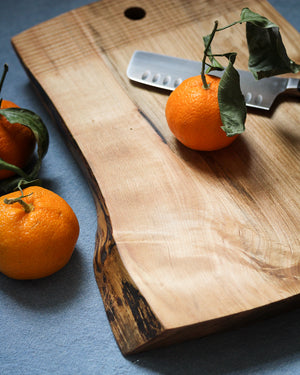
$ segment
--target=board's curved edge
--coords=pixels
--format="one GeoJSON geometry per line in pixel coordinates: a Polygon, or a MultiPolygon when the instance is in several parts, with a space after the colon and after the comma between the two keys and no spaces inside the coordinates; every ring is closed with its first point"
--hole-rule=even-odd
{"type": "Polygon", "coordinates": [[[63,133],[64,138],[76,161],[87,178],[90,186],[96,207],[98,222],[94,255],[94,270],[96,281],[102,297],[106,313],[116,340],[123,354],[128,354],[137,350],[155,337],[160,335],[164,329],[161,324],[152,311],[146,300],[140,293],[124,266],[115,243],[112,232],[112,227],[108,211],[101,191],[85,158],[75,140],[70,133],[66,125],[47,94],[22,59],[14,45],[12,39],[12,44],[19,59],[26,73],[48,111],[63,133]]]}
{"type": "Polygon", "coordinates": [[[94,258],[94,270],[96,279],[103,301],[108,319],[117,342],[123,354],[129,354],[136,351],[141,347],[145,345],[156,337],[160,336],[164,329],[147,302],[134,283],[124,266],[112,235],[112,230],[108,213],[103,205],[103,200],[100,199],[96,201],[98,206],[98,228],[96,238],[96,244],[94,258]]]}

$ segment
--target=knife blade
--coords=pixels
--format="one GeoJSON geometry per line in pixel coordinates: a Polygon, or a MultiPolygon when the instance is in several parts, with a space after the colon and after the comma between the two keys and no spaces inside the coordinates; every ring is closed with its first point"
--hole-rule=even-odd
{"type": "MultiPolygon", "coordinates": [[[[184,80],[190,77],[201,74],[202,64],[200,61],[196,61],[180,58],[149,52],[138,50],[134,52],[127,69],[127,76],[130,80],[162,89],[173,90],[184,80]]],[[[300,80],[296,78],[273,77],[256,80],[251,72],[247,71],[239,70],[241,90],[244,96],[247,107],[257,108],[265,110],[269,110],[278,95],[284,93],[292,95],[300,96],[300,80]]],[[[218,71],[214,71],[209,74],[221,77],[223,72],[218,71]]]]}

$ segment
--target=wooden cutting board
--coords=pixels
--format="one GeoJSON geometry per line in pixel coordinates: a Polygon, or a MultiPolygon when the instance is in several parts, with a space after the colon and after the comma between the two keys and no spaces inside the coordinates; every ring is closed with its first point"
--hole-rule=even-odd
{"type": "MultiPolygon", "coordinates": [[[[247,6],[252,10],[264,15],[279,25],[290,58],[300,62],[300,35],[264,0],[182,1],[126,0],[116,1],[102,0],[67,13],[25,31],[12,39],[13,45],[25,68],[64,133],[75,156],[90,182],[98,214],[98,224],[94,260],[95,275],[113,332],[122,352],[126,354],[209,334],[239,324],[259,315],[275,311],[299,300],[300,286],[299,207],[300,108],[298,97],[278,101],[270,113],[255,111],[249,112],[245,132],[229,148],[216,152],[197,152],[189,150],[176,141],[168,129],[164,114],[168,93],[133,84],[126,77],[127,66],[134,51],[140,49],[192,59],[202,59],[202,36],[210,33],[216,18],[222,26],[238,19],[242,8],[247,6]],[[134,6],[145,10],[145,17],[138,19],[140,9],[123,13],[134,6]]],[[[214,52],[238,51],[237,68],[247,69],[247,52],[244,25],[238,25],[218,35],[214,42],[214,52]]]]}

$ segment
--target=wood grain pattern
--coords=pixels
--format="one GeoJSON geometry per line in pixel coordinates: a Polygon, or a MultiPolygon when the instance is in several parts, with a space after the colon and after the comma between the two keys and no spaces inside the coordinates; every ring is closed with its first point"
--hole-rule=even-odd
{"type": "MultiPolygon", "coordinates": [[[[146,17],[134,21],[124,17],[124,11],[133,4],[130,0],[113,1],[103,0],[62,15],[13,37],[13,45],[31,79],[64,132],[74,154],[89,179],[97,207],[98,225],[94,261],[95,275],[112,329],[122,352],[126,354],[212,333],[287,305],[298,298],[300,290],[299,205],[299,124],[300,112],[299,99],[278,100],[271,113],[249,111],[246,125],[247,129],[229,148],[215,152],[197,152],[189,150],[175,141],[166,124],[164,110],[168,93],[139,86],[128,81],[125,70],[135,49],[145,50],[193,59],[200,59],[203,51],[202,36],[209,33],[216,17],[222,26],[238,19],[241,9],[246,6],[266,16],[279,25],[290,57],[299,62],[299,34],[265,1],[252,0],[196,1],[165,0],[160,2],[141,0],[134,2],[146,11],[146,17]]],[[[223,33],[214,42],[214,51],[238,50],[237,68],[247,68],[247,51],[243,24],[223,33]]]]}

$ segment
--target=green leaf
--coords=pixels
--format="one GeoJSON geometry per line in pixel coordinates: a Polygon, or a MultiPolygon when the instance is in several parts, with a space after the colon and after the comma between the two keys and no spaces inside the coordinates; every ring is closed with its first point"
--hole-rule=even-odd
{"type": "Polygon", "coordinates": [[[20,108],[7,108],[5,109],[0,109],[0,115],[5,116],[7,120],[11,123],[19,123],[28,127],[32,130],[35,136],[37,142],[38,148],[38,156],[42,159],[47,152],[49,143],[49,136],[48,131],[42,120],[38,115],[31,111],[26,109],[20,108]]]}
{"type": "Polygon", "coordinates": [[[241,21],[246,22],[246,35],[249,52],[249,58],[248,65],[249,69],[253,74],[256,79],[287,73],[296,73],[300,71],[300,65],[292,61],[288,56],[280,34],[279,27],[275,24],[264,17],[251,11],[247,8],[243,8],[241,15],[241,21]]]}
{"type": "Polygon", "coordinates": [[[279,27],[265,17],[258,14],[252,11],[248,8],[243,8],[241,14],[240,22],[249,22],[256,26],[266,28],[275,27],[279,27]]]}
{"type": "Polygon", "coordinates": [[[229,61],[228,65],[223,74],[219,84],[218,95],[218,99],[222,123],[223,123],[222,129],[225,131],[227,136],[232,136],[243,133],[245,129],[246,112],[246,106],[245,101],[240,88],[240,79],[239,74],[233,65],[235,60],[236,54],[232,53],[229,57],[229,61]]]}
{"type": "Polygon", "coordinates": [[[0,184],[0,193],[6,193],[17,187],[19,182],[22,180],[22,185],[30,183],[34,180],[36,180],[38,176],[42,161],[47,152],[49,144],[49,137],[48,130],[39,116],[33,112],[29,110],[21,108],[8,108],[6,109],[0,109],[0,115],[2,115],[11,123],[19,123],[31,129],[35,137],[37,144],[37,158],[34,164],[29,171],[25,171],[0,159],[0,169],[6,169],[14,171],[18,175],[1,181],[0,184]]]}

